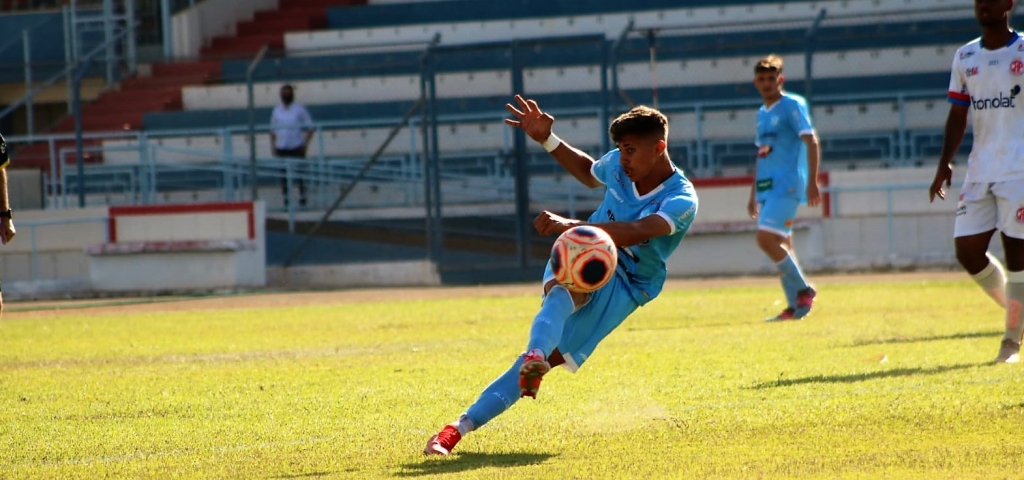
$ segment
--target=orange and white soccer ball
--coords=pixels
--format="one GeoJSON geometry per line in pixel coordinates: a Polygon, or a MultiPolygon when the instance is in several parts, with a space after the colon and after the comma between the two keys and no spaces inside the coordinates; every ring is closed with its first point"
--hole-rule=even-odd
{"type": "Polygon", "coordinates": [[[592,292],[604,286],[615,274],[618,252],[613,240],[604,230],[591,226],[576,226],[562,233],[555,241],[551,253],[551,267],[556,280],[572,292],[583,293],[592,292]]]}

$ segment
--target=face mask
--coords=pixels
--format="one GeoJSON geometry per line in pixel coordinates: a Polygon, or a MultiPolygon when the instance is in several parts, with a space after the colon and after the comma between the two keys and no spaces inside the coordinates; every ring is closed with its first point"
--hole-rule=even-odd
{"type": "Polygon", "coordinates": [[[287,94],[281,95],[281,97],[282,102],[286,105],[290,105],[293,101],[295,96],[287,94]]]}

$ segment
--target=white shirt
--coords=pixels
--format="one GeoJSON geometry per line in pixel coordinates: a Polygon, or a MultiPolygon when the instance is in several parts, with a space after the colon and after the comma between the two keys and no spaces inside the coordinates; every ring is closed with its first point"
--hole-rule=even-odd
{"type": "Polygon", "coordinates": [[[948,97],[949,102],[969,107],[972,115],[974,142],[968,161],[966,182],[996,182],[1024,178],[1024,95],[1020,94],[1024,86],[1024,38],[1015,33],[1013,39],[1005,46],[996,50],[987,50],[981,47],[981,38],[976,39],[958,49],[953,60],[948,97]]]}
{"type": "Polygon", "coordinates": [[[312,118],[303,105],[294,102],[289,106],[280,104],[274,108],[271,118],[271,127],[276,137],[276,143],[275,147],[279,150],[286,150],[304,147],[304,131],[312,129],[312,118]]]}

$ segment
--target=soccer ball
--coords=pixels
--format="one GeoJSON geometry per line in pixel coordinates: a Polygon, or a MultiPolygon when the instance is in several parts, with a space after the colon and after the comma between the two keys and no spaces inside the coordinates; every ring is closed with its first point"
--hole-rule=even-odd
{"type": "Polygon", "coordinates": [[[602,229],[591,226],[578,226],[565,231],[555,240],[550,256],[551,266],[556,280],[572,292],[587,293],[597,290],[606,284],[615,273],[617,262],[617,248],[610,236],[602,229]]]}

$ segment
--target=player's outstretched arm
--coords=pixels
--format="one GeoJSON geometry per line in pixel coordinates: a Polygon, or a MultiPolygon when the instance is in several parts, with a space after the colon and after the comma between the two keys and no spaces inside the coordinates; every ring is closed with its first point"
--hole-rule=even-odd
{"type": "Polygon", "coordinates": [[[595,160],[586,153],[571,146],[554,135],[552,129],[554,121],[554,117],[542,111],[533,99],[525,99],[518,94],[514,98],[519,108],[510,104],[506,104],[506,109],[516,118],[504,120],[508,125],[522,129],[529,137],[543,146],[567,172],[587,187],[594,188],[603,185],[591,174],[591,168],[595,160]]]}
{"type": "Polygon", "coordinates": [[[966,105],[951,104],[945,127],[943,145],[934,179],[929,189],[929,199],[932,203],[936,196],[943,200],[947,197],[942,186],[951,187],[953,169],[952,162],[955,155],[961,144],[966,131],[969,109],[966,105]]]}
{"type": "Polygon", "coordinates": [[[628,222],[619,221],[615,222],[589,223],[578,220],[566,218],[549,211],[543,211],[534,221],[535,229],[542,235],[557,235],[575,226],[584,225],[591,225],[600,228],[609,234],[617,246],[624,247],[638,244],[655,237],[672,234],[672,227],[667,220],[659,215],[650,215],[639,220],[628,222]]]}
{"type": "Polygon", "coordinates": [[[808,178],[807,189],[806,194],[807,198],[807,202],[810,207],[815,207],[819,205],[821,198],[818,182],[820,163],[820,146],[817,137],[814,133],[801,135],[802,140],[806,146],[807,152],[808,178]]]}

